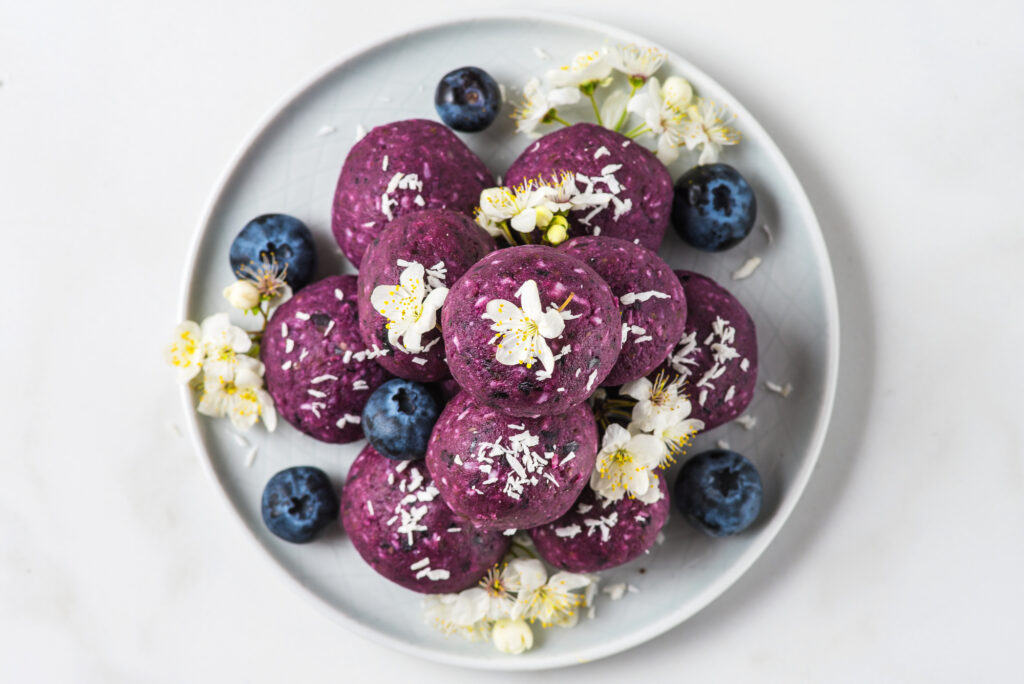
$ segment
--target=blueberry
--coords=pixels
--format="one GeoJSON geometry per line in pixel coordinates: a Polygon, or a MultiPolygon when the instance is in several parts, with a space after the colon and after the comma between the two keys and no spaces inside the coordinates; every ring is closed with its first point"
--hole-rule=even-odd
{"type": "Polygon", "coordinates": [[[745,238],[752,230],[757,212],[756,197],[750,185],[737,170],[726,164],[717,163],[708,165],[696,166],[685,173],[675,182],[672,212],[672,222],[676,231],[685,242],[698,249],[710,252],[722,251],[733,247],[745,238]]]}
{"type": "Polygon", "coordinates": [[[295,292],[313,280],[316,263],[316,252],[312,233],[302,221],[286,214],[264,214],[246,224],[231,244],[229,256],[232,270],[240,277],[247,268],[254,271],[263,263],[276,263],[278,270],[284,270],[284,279],[295,292]]]}
{"type": "Polygon", "coordinates": [[[440,81],[435,92],[435,107],[440,117],[445,124],[458,131],[469,132],[481,131],[489,126],[496,118],[501,104],[501,96],[499,87],[495,80],[485,71],[476,67],[463,67],[447,73],[440,81]]]}
{"type": "Polygon", "coordinates": [[[339,515],[339,500],[326,474],[318,468],[307,466],[290,467],[277,473],[266,484],[262,497],[262,517],[267,528],[275,535],[289,542],[307,543],[339,515]]]}
{"type": "Polygon", "coordinates": [[[440,411],[439,403],[425,385],[402,379],[392,379],[376,389],[367,402],[362,417],[364,433],[370,443],[380,454],[395,460],[421,459],[425,454],[429,438],[440,411]]]}
{"type": "Polygon", "coordinates": [[[762,481],[754,465],[742,455],[729,450],[716,449],[696,455],[687,461],[682,468],[674,488],[676,506],[691,523],[712,537],[720,537],[735,534],[747,528],[758,516],[762,501],[762,481]]]}

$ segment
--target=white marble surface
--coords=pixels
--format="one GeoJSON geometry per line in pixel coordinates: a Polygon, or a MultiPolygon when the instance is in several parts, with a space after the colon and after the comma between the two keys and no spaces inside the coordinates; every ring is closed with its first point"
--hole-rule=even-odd
{"type": "MultiPolygon", "coordinates": [[[[1019,615],[1024,607],[1024,438],[1017,385],[1023,380],[1024,211],[1020,204],[1024,51],[1018,39],[1024,11],[1016,2],[937,3],[861,2],[842,8],[800,1],[727,3],[559,3],[559,9],[626,26],[680,51],[731,89],[767,126],[803,180],[823,226],[837,275],[843,330],[839,397],[825,452],[807,493],[779,538],[739,583],[689,623],[625,655],[565,672],[530,675],[537,683],[577,676],[613,682],[642,673],[675,674],[693,681],[1006,681],[1018,676],[1019,615]]],[[[0,357],[6,361],[0,412],[0,679],[13,682],[350,681],[439,681],[463,674],[380,648],[343,631],[291,593],[237,529],[180,434],[183,408],[158,351],[175,319],[181,266],[198,213],[215,179],[246,132],[280,95],[349,45],[436,17],[435,3],[240,2],[185,2],[159,4],[126,1],[0,4],[0,227],[5,249],[0,357]]],[[[479,3],[457,2],[445,13],[468,14],[479,3]]],[[[479,675],[481,681],[508,681],[516,675],[479,675]]]]}

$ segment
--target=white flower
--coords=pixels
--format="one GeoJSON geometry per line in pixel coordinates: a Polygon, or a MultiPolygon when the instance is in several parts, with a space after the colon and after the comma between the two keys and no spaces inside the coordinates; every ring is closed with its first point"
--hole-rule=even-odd
{"type": "Polygon", "coordinates": [[[481,589],[474,588],[455,594],[429,595],[423,598],[424,616],[428,623],[448,635],[458,633],[470,640],[477,641],[487,637],[489,630],[489,622],[485,619],[486,606],[486,594],[481,589]]]}
{"type": "Polygon", "coordinates": [[[260,292],[256,284],[249,280],[245,279],[239,279],[223,290],[223,295],[233,307],[246,311],[254,308],[260,304],[260,292]]]}
{"type": "Polygon", "coordinates": [[[515,294],[520,300],[522,308],[505,299],[494,299],[488,302],[483,318],[494,321],[491,330],[497,333],[490,343],[498,342],[495,358],[503,365],[525,364],[529,369],[538,357],[546,373],[551,373],[554,366],[553,353],[545,340],[558,338],[564,330],[564,320],[560,312],[550,304],[546,312],[542,310],[537,283],[532,279],[526,281],[515,294]]]}
{"type": "Polygon", "coordinates": [[[492,642],[500,652],[517,655],[530,649],[533,645],[533,632],[524,619],[515,619],[503,618],[496,621],[493,626],[491,634],[492,642]]]}
{"type": "MultiPolygon", "coordinates": [[[[645,85],[627,104],[627,111],[640,115],[650,132],[657,136],[657,158],[665,164],[669,164],[679,157],[678,148],[684,143],[684,112],[666,98],[656,77],[651,77],[645,85]]],[[[671,94],[674,99],[678,96],[671,94]]]]}
{"type": "Polygon", "coordinates": [[[549,116],[560,106],[575,104],[580,98],[580,91],[576,88],[558,88],[546,93],[541,88],[539,80],[535,78],[527,82],[524,87],[521,104],[514,109],[512,116],[516,121],[516,128],[517,132],[525,133],[531,137],[539,137],[535,130],[541,123],[549,123],[549,116]]]}
{"type": "Polygon", "coordinates": [[[262,299],[270,302],[270,309],[282,304],[292,297],[292,290],[286,281],[287,273],[287,263],[280,265],[276,261],[275,255],[271,254],[269,260],[262,260],[258,263],[251,261],[236,273],[240,279],[252,281],[256,287],[262,299]]]}
{"type": "Polygon", "coordinates": [[[664,64],[667,54],[655,47],[643,47],[633,44],[623,46],[615,46],[610,49],[608,56],[609,62],[613,68],[623,73],[632,80],[643,82],[654,74],[664,64]]]}
{"type": "Polygon", "coordinates": [[[713,163],[717,161],[722,146],[738,144],[741,134],[728,126],[734,117],[726,112],[724,107],[719,107],[712,101],[697,97],[695,102],[686,108],[682,136],[683,143],[689,150],[701,149],[698,165],[713,163]]]}
{"type": "Polygon", "coordinates": [[[661,97],[667,103],[681,110],[690,104],[693,97],[693,92],[692,87],[686,79],[678,76],[671,76],[666,80],[661,89],[661,97]]]}
{"type": "Polygon", "coordinates": [[[233,373],[241,354],[248,352],[251,347],[251,341],[249,335],[242,329],[231,324],[227,313],[219,313],[208,317],[202,321],[201,328],[202,344],[205,356],[204,369],[208,374],[230,377],[233,373]]]}
{"type": "Polygon", "coordinates": [[[525,233],[531,232],[537,227],[545,227],[554,215],[547,200],[548,191],[534,180],[531,179],[513,188],[503,187],[487,188],[481,192],[480,203],[477,214],[477,222],[493,235],[500,235],[499,224],[503,221],[508,221],[513,229],[525,233]]]}
{"type": "Polygon", "coordinates": [[[205,354],[205,350],[201,342],[201,333],[200,326],[192,321],[184,321],[172,330],[172,341],[164,350],[164,356],[166,361],[177,368],[177,380],[181,383],[188,382],[198,374],[202,366],[205,354]]]}
{"type": "Polygon", "coordinates": [[[663,429],[688,417],[691,411],[691,406],[686,396],[679,391],[682,386],[682,380],[677,377],[675,381],[669,383],[667,374],[661,371],[653,382],[644,376],[620,387],[620,393],[638,400],[632,411],[632,419],[640,431],[650,432],[656,429],[663,429]]]}
{"type": "Polygon", "coordinates": [[[585,87],[600,82],[609,77],[613,67],[606,49],[601,49],[590,52],[578,53],[570,64],[548,72],[546,76],[548,83],[557,88],[574,88],[585,87]]]}
{"type": "Polygon", "coordinates": [[[422,264],[413,262],[408,264],[400,275],[400,283],[394,286],[384,285],[376,287],[371,294],[371,303],[375,310],[388,319],[387,327],[389,343],[399,350],[414,354],[423,351],[421,341],[423,335],[435,327],[437,312],[443,304],[449,291],[446,287],[432,288],[424,282],[425,269],[422,264]]]}
{"type": "Polygon", "coordinates": [[[496,565],[479,581],[479,588],[487,595],[487,609],[485,614],[487,619],[494,620],[508,617],[511,613],[515,600],[514,594],[519,588],[518,572],[515,565],[516,561],[506,563],[501,569],[496,565]]]}
{"type": "Polygon", "coordinates": [[[591,579],[583,575],[560,571],[548,579],[543,565],[539,560],[530,559],[522,561],[519,568],[520,584],[517,601],[512,613],[512,619],[525,618],[531,621],[539,620],[544,628],[553,624],[565,627],[571,627],[578,619],[576,608],[583,603],[583,597],[572,591],[589,586],[591,579]]]}
{"type": "Polygon", "coordinates": [[[662,462],[667,449],[661,440],[649,434],[632,434],[620,425],[613,423],[606,429],[602,444],[590,482],[591,488],[600,496],[609,501],[617,501],[628,495],[648,504],[658,501],[661,497],[656,471],[662,462]]]}
{"type": "MultiPolygon", "coordinates": [[[[702,420],[691,418],[684,418],[678,422],[656,427],[652,432],[653,436],[662,441],[665,446],[666,450],[659,467],[665,468],[676,462],[676,457],[684,454],[693,437],[705,427],[702,420]]],[[[631,423],[627,428],[635,435],[638,429],[635,423],[631,423]]]]}
{"type": "Polygon", "coordinates": [[[248,430],[261,417],[269,432],[276,428],[276,413],[272,398],[262,387],[263,364],[248,356],[239,356],[233,366],[225,368],[222,372],[214,372],[207,368],[204,374],[203,392],[198,407],[200,413],[213,417],[229,416],[232,424],[238,430],[248,430]]]}

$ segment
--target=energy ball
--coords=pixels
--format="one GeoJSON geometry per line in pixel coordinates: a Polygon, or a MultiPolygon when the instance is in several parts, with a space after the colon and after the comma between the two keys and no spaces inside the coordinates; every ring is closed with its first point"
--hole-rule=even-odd
{"type": "Polygon", "coordinates": [[[593,269],[571,255],[546,246],[528,245],[494,251],[469,269],[451,288],[442,311],[442,327],[449,369],[461,388],[479,403],[515,416],[554,415],[564,413],[587,398],[602,382],[614,366],[622,344],[618,303],[607,284],[593,269]]]}
{"type": "Polygon", "coordinates": [[[349,443],[363,438],[360,415],[371,393],[391,376],[374,359],[388,352],[379,348],[367,347],[359,334],[355,275],[330,276],[305,287],[273,312],[262,341],[260,352],[264,364],[267,388],[274,401],[277,412],[295,428],[319,440],[334,443],[349,443]]]}
{"type": "Polygon", "coordinates": [[[673,198],[673,184],[668,170],[649,150],[618,133],[594,124],[578,123],[545,135],[530,146],[512,164],[508,170],[505,182],[510,187],[538,178],[548,180],[564,171],[577,174],[577,188],[610,194],[612,198],[606,207],[581,209],[569,213],[570,237],[589,234],[615,237],[639,244],[651,250],[658,251],[670,221],[673,198]]]}
{"type": "Polygon", "coordinates": [[[658,501],[647,505],[638,499],[625,497],[616,502],[607,502],[587,487],[575,505],[559,519],[529,531],[540,556],[554,567],[577,573],[597,572],[621,565],[638,557],[653,546],[660,531],[668,519],[671,507],[666,480],[662,475],[658,480],[662,496],[658,501]]]}
{"type": "Polygon", "coordinates": [[[458,518],[442,500],[426,468],[419,462],[389,460],[375,451],[371,446],[366,446],[351,465],[341,497],[341,520],[347,535],[362,558],[380,575],[408,589],[422,593],[437,594],[457,592],[472,586],[492,567],[501,560],[511,540],[501,533],[481,530],[458,518]]]}
{"type": "Polygon", "coordinates": [[[392,352],[378,359],[378,363],[398,377],[424,382],[441,380],[450,377],[440,330],[435,327],[415,336],[419,347],[407,347],[409,337],[400,333],[407,326],[413,327],[426,314],[434,321],[435,311],[422,311],[423,302],[429,303],[429,293],[435,289],[450,288],[472,264],[494,249],[494,240],[468,217],[448,209],[432,209],[399,216],[384,228],[379,237],[372,240],[364,256],[358,277],[360,334],[367,345],[375,344],[392,352]],[[399,306],[382,311],[373,306],[374,291],[399,306]],[[413,276],[413,291],[404,290],[403,281],[413,276]],[[389,321],[388,313],[405,317],[398,321],[389,321]]]}
{"type": "Polygon", "coordinates": [[[426,464],[442,497],[453,511],[479,528],[496,530],[527,529],[556,519],[568,510],[586,484],[594,467],[598,445],[596,421],[588,405],[582,402],[561,415],[535,418],[514,418],[479,403],[463,391],[446,406],[435,426],[427,449],[426,464]]]}
{"type": "Polygon", "coordinates": [[[564,244],[559,248],[581,259],[603,278],[619,301],[622,317],[621,331],[622,348],[617,362],[602,384],[608,386],[619,386],[648,374],[660,365],[673,349],[683,333],[687,314],[686,297],[682,286],[670,267],[654,252],[620,239],[605,237],[581,236],[564,244]]]}
{"type": "Polygon", "coordinates": [[[478,203],[481,191],[494,185],[494,178],[481,160],[448,128],[434,121],[411,119],[377,126],[352,147],[341,170],[335,193],[332,214],[332,230],[341,249],[355,266],[359,267],[369,243],[381,233],[385,225],[399,216],[425,209],[445,208],[471,215],[478,203]]]}
{"type": "Polygon", "coordinates": [[[747,311],[733,295],[708,277],[689,271],[675,271],[686,293],[687,315],[685,330],[671,355],[657,371],[648,376],[653,380],[662,369],[672,378],[677,374],[686,381],[686,391],[691,403],[691,417],[703,421],[706,431],[739,417],[751,402],[756,384],[758,365],[757,335],[754,323],[747,311]]]}

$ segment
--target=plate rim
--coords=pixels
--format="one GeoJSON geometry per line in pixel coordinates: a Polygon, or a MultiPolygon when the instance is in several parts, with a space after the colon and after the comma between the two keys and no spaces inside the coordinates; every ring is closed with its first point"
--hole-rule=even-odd
{"type": "Polygon", "coordinates": [[[204,472],[246,536],[293,589],[326,616],[372,642],[434,662],[483,670],[523,671],[552,669],[590,662],[622,652],[646,642],[682,624],[728,590],[755,563],[788,520],[802,496],[819,459],[831,419],[838,380],[840,344],[839,309],[833,269],[821,227],[805,189],[772,137],[733,95],[716,80],[676,52],[625,29],[563,13],[517,10],[489,10],[405,27],[357,45],[337,55],[283,95],[257,120],[222,170],[204,204],[187,252],[178,305],[179,319],[187,320],[200,247],[224,190],[263,133],[295,102],[333,73],[370,52],[415,35],[477,23],[505,19],[567,24],[605,34],[609,38],[659,47],[690,72],[715,84],[729,99],[732,109],[763,137],[765,151],[788,184],[799,191],[793,196],[797,210],[812,229],[811,244],[820,266],[819,280],[824,287],[827,346],[825,385],[807,455],[787,492],[781,498],[772,519],[730,567],[698,594],[670,614],[615,639],[611,644],[567,652],[535,653],[528,658],[482,658],[445,652],[393,637],[332,606],[287,570],[251,531],[217,473],[201,433],[192,389],[184,384],[179,391],[185,410],[188,436],[204,472]]]}

